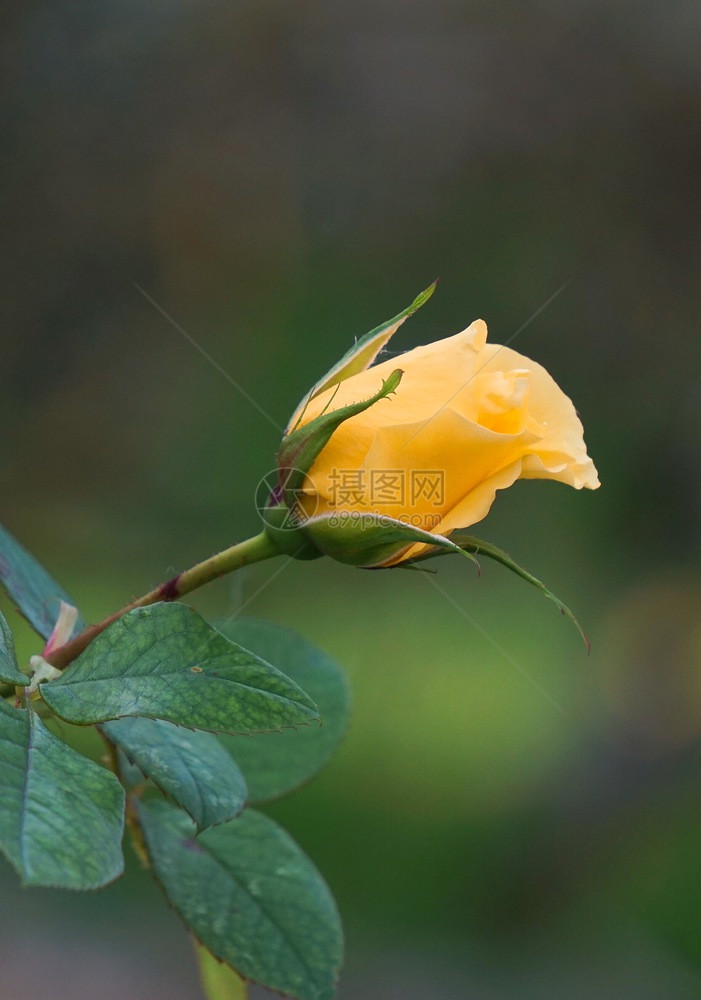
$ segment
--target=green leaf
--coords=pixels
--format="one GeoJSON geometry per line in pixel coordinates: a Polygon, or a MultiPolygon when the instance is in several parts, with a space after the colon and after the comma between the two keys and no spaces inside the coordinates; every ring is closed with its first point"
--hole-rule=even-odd
{"type": "Polygon", "coordinates": [[[208,949],[195,940],[195,947],[203,989],[207,1000],[247,1000],[248,994],[246,983],[229,966],[222,963],[215,958],[208,949]]]}
{"type": "Polygon", "coordinates": [[[290,629],[268,622],[252,619],[238,618],[222,626],[225,634],[269,661],[277,664],[315,700],[322,718],[322,726],[249,737],[220,737],[243,771],[249,788],[249,802],[267,801],[285,794],[311,778],[323,767],[335,751],[347,728],[350,710],[350,689],[343,672],[333,659],[309,641],[290,629]]]}
{"type": "MultiPolygon", "coordinates": [[[[117,760],[117,772],[120,780],[124,786],[128,793],[140,786],[147,780],[145,776],[137,766],[133,764],[122,750],[117,748],[116,754],[117,760]]],[[[106,723],[96,728],[100,731],[104,730],[103,729],[106,723]]],[[[107,741],[106,733],[104,737],[107,741]]],[[[149,721],[158,721],[156,720],[146,720],[149,721]]]]}
{"type": "Polygon", "coordinates": [[[29,684],[29,678],[20,672],[12,632],[3,614],[0,611],[0,681],[11,684],[24,686],[29,684]]]}
{"type": "Polygon", "coordinates": [[[296,493],[301,489],[305,475],[339,426],[345,421],[387,398],[395,392],[401,381],[403,373],[401,369],[395,369],[382,383],[377,392],[368,398],[319,415],[308,423],[287,435],[283,439],[276,455],[277,468],[285,471],[284,481],[282,485],[284,499],[288,506],[293,507],[296,499],[296,493]]]}
{"type": "Polygon", "coordinates": [[[232,819],[240,813],[246,803],[247,787],[242,773],[215,736],[209,733],[182,729],[168,722],[142,718],[124,718],[102,724],[101,729],[110,741],[118,746],[132,763],[136,765],[145,776],[151,778],[160,789],[184,808],[201,829],[232,819]]]}
{"type": "Polygon", "coordinates": [[[223,636],[187,605],[176,603],[161,603],[128,612],[96,638],[60,677],[39,687],[46,704],[60,717],[74,724],[92,724],[126,716],[158,718],[195,729],[235,733],[265,732],[318,720],[318,711],[309,697],[293,682],[264,660],[223,636]]]}
{"type": "MultiPolygon", "coordinates": [[[[77,603],[53,579],[42,566],[4,527],[0,524],[0,581],[17,605],[20,611],[39,634],[46,639],[50,637],[59,613],[61,600],[75,607],[77,603]]],[[[81,631],[86,627],[80,617],[74,629],[74,634],[81,631]]]]}
{"type": "Polygon", "coordinates": [[[377,327],[359,339],[310,391],[299,405],[290,421],[287,430],[288,434],[294,430],[301,419],[308,402],[323,392],[350,377],[369,368],[379,353],[402,324],[408,318],[427,302],[435,290],[437,284],[437,280],[417,296],[410,306],[393,318],[377,327]]]}
{"type": "Polygon", "coordinates": [[[320,551],[339,562],[366,569],[393,568],[391,561],[413,544],[420,543],[437,547],[448,552],[464,555],[476,563],[475,557],[447,537],[415,527],[397,519],[385,515],[341,511],[315,516],[304,523],[304,533],[320,551]]]}
{"type": "Polygon", "coordinates": [[[51,733],[32,709],[14,709],[0,699],[0,770],[4,779],[0,789],[0,848],[17,870],[25,885],[84,890],[98,888],[114,881],[123,871],[121,844],[125,800],[123,788],[112,773],[74,751],[51,733]]]}
{"type": "Polygon", "coordinates": [[[152,800],[139,805],[139,816],[154,870],[170,901],[199,940],[218,958],[228,963],[245,978],[301,1000],[332,1000],[342,956],[342,932],[336,905],[321,875],[288,834],[267,817],[248,809],[239,818],[195,836],[195,827],[185,813],[164,801],[152,800]]]}

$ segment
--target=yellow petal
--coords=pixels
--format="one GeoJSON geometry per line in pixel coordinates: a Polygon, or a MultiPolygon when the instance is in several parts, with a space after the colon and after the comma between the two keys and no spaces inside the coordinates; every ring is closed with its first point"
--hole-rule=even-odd
{"type": "Polygon", "coordinates": [[[311,401],[300,424],[302,426],[327,409],[333,410],[373,395],[383,380],[399,367],[404,373],[400,392],[384,405],[384,401],[352,420],[352,425],[361,435],[364,428],[375,428],[385,423],[413,423],[431,418],[439,408],[450,404],[452,397],[464,390],[475,372],[486,340],[487,330],[483,321],[477,320],[459,334],[412,350],[400,356],[389,359],[347,379],[334,389],[327,390],[311,401]],[[391,402],[391,416],[386,412],[391,402]]]}
{"type": "MultiPolygon", "coordinates": [[[[343,423],[317,457],[306,482],[310,508],[321,514],[342,510],[383,515],[441,536],[476,523],[486,516],[497,493],[519,478],[550,478],[579,488],[599,486],[596,470],[586,451],[581,423],[570,400],[544,368],[508,347],[486,344],[487,326],[479,319],[461,333],[395,357],[350,378],[312,401],[304,416],[305,423],[326,409],[334,410],[375,393],[379,382],[399,367],[404,374],[395,394],[343,423]]],[[[425,546],[411,545],[392,562],[418,554],[425,546]]]]}
{"type": "Polygon", "coordinates": [[[508,347],[486,345],[482,358],[483,372],[527,367],[530,382],[529,413],[539,425],[543,435],[537,450],[524,461],[522,478],[551,478],[577,488],[595,489],[600,485],[596,468],[588,455],[583,438],[583,427],[572,402],[543,367],[508,347]]]}

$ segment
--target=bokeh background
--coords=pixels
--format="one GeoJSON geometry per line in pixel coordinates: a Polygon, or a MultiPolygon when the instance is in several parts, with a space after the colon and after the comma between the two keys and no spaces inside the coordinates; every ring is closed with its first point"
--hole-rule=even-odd
{"type": "MultiPolygon", "coordinates": [[[[463,614],[418,573],[366,573],[323,562],[291,565],[267,584],[277,566],[265,563],[197,595],[195,605],[208,614],[228,614],[257,593],[246,612],[296,626],[345,664],[355,691],[354,728],[334,763],[315,782],[269,811],[287,825],[328,877],[346,920],[348,953],[340,1000],[698,997],[701,987],[701,722],[698,410],[699,406],[701,9],[693,0],[536,1],[382,0],[80,2],[28,0],[3,7],[4,132],[0,363],[0,516],[96,618],[192,562],[258,529],[253,490],[270,467],[282,424],[307,387],[363,332],[397,312],[438,274],[440,290],[395,338],[400,350],[455,332],[483,315],[496,343],[520,332],[514,346],[543,363],[577,403],[604,488],[582,495],[551,483],[520,483],[500,497],[479,532],[508,550],[574,606],[593,644],[588,659],[574,629],[538,594],[495,565],[478,579],[463,561],[441,560],[439,581],[463,614]]],[[[129,879],[91,897],[24,891],[3,861],[0,867],[0,997],[11,1000],[195,1000],[200,996],[185,934],[149,879],[130,864],[129,879]]],[[[6,602],[26,655],[37,650],[6,602]]]]}

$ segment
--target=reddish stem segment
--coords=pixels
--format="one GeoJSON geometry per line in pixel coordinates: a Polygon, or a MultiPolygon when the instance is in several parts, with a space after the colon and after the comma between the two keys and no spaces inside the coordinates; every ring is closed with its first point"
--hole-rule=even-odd
{"type": "Polygon", "coordinates": [[[173,601],[213,580],[249,564],[263,560],[279,554],[279,550],[264,531],[258,535],[218,553],[183,572],[109,616],[98,624],[90,626],[73,639],[51,652],[45,659],[56,668],[64,669],[86,649],[89,644],[109,626],[131,610],[164,601],[173,601]]]}

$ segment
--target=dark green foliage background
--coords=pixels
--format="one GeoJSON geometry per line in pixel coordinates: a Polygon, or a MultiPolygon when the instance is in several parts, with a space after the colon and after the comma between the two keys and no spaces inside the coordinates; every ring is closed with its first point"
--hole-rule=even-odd
{"type": "MultiPolygon", "coordinates": [[[[135,279],[280,426],[308,387],[360,335],[403,307],[437,274],[442,281],[431,303],[401,329],[396,350],[452,333],[480,314],[503,343],[567,280],[571,284],[520,334],[515,345],[548,367],[576,402],[605,487],[597,494],[576,494],[555,484],[523,483],[501,496],[480,531],[548,583],[578,614],[594,648],[587,660],[575,631],[535,591],[490,564],[478,581],[466,560],[440,560],[438,583],[564,710],[559,710],[419,574],[364,573],[325,562],[263,565],[204,591],[194,603],[207,616],[225,618],[236,608],[298,628],[348,668],[355,700],[353,731],[332,766],[289,800],[264,807],[287,827],[327,877],[347,922],[349,948],[342,997],[457,998],[481,992],[498,1000],[570,996],[695,997],[701,988],[701,862],[699,641],[699,465],[694,444],[701,307],[697,122],[701,112],[696,5],[687,0],[667,9],[641,2],[418,4],[215,4],[76,8],[67,2],[10,4],[6,12],[8,151],[3,176],[3,333],[0,339],[0,520],[40,555],[92,620],[221,546],[258,530],[252,495],[278,444],[279,432],[133,287],[135,279]]],[[[176,919],[140,874],[96,896],[19,892],[9,866],[0,867],[5,988],[12,1000],[35,1000],[50,982],[56,998],[119,1000],[195,1000],[195,973],[176,919]]],[[[101,744],[71,733],[75,745],[99,757],[101,744]]],[[[39,651],[20,624],[20,657],[39,651]]]]}

